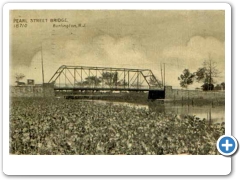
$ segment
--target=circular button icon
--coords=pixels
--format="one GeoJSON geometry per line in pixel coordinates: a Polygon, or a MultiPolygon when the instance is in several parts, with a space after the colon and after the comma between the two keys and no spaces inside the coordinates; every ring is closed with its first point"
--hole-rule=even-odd
{"type": "Polygon", "coordinates": [[[233,155],[236,151],[238,147],[238,143],[236,139],[232,136],[222,135],[224,136],[221,136],[218,140],[216,145],[218,150],[221,154],[225,156],[229,156],[233,155]]]}

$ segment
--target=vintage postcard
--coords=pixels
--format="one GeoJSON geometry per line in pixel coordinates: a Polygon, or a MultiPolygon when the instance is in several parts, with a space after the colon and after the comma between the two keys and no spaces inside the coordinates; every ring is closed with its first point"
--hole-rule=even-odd
{"type": "Polygon", "coordinates": [[[121,155],[152,155],[152,157],[160,158],[165,155],[185,155],[186,159],[193,155],[214,155],[209,157],[223,160],[216,145],[219,138],[229,132],[229,123],[225,120],[232,116],[226,108],[226,97],[230,90],[231,83],[226,75],[231,60],[229,56],[229,29],[226,29],[226,18],[229,22],[229,10],[227,4],[218,4],[214,9],[207,6],[187,6],[177,9],[169,5],[164,8],[136,6],[129,8],[119,8],[114,5],[110,8],[95,8],[83,7],[79,4],[74,8],[37,8],[8,8],[9,42],[9,65],[9,155],[15,157],[14,155],[82,155],[95,155],[90,158],[100,157],[96,155],[110,155],[109,159],[121,155]]]}

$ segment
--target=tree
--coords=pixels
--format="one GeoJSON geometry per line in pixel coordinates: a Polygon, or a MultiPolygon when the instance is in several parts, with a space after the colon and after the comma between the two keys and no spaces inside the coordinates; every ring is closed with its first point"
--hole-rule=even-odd
{"type": "Polygon", "coordinates": [[[25,82],[20,82],[20,80],[21,80],[26,76],[24,74],[20,73],[16,73],[15,75],[16,81],[15,81],[17,84],[17,86],[25,85],[25,82]]]}
{"type": "Polygon", "coordinates": [[[219,84],[217,84],[214,88],[214,90],[222,90],[222,86],[219,84]]]}
{"type": "Polygon", "coordinates": [[[204,68],[200,68],[196,71],[198,72],[195,72],[195,77],[197,82],[205,81],[204,82],[205,84],[206,77],[205,76],[206,68],[202,67],[204,68]]]}
{"type": "Polygon", "coordinates": [[[118,72],[106,72],[102,73],[102,78],[101,76],[102,82],[111,87],[112,86],[117,86],[118,82],[118,72]]]}
{"type": "Polygon", "coordinates": [[[203,91],[207,91],[212,90],[214,89],[214,85],[212,84],[205,83],[201,86],[203,90],[203,91]]]}
{"type": "Polygon", "coordinates": [[[119,80],[121,81],[118,81],[117,86],[128,86],[128,83],[123,80],[119,80]]]}
{"type": "Polygon", "coordinates": [[[193,83],[193,80],[195,76],[193,73],[189,73],[191,72],[187,69],[184,69],[183,72],[184,73],[179,76],[181,77],[178,77],[178,79],[180,82],[180,86],[184,88],[185,88],[189,87],[187,86],[193,83]]]}
{"type": "Polygon", "coordinates": [[[85,78],[85,81],[81,82],[83,83],[80,82],[76,83],[80,86],[100,86],[98,85],[102,82],[101,81],[98,77],[94,76],[87,76],[89,77],[85,78]]]}
{"type": "Polygon", "coordinates": [[[15,76],[17,82],[23,79],[25,76],[23,73],[16,73],[15,76]]]}
{"type": "Polygon", "coordinates": [[[222,82],[221,85],[223,89],[224,91],[225,89],[225,82],[222,82]]]}
{"type": "Polygon", "coordinates": [[[215,78],[218,77],[219,73],[219,71],[217,69],[216,63],[210,59],[206,61],[204,61],[203,66],[204,67],[199,68],[195,74],[197,82],[203,82],[205,87],[207,87],[208,85],[209,89],[207,90],[209,90],[213,89],[209,87],[212,87],[213,83],[215,83],[215,78]]]}

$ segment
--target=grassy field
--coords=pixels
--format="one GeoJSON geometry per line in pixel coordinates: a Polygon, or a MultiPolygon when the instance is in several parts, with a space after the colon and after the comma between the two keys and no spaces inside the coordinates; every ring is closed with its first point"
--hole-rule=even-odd
{"type": "Polygon", "coordinates": [[[101,104],[79,100],[71,100],[51,98],[50,99],[38,98],[12,98],[10,104],[10,154],[45,154],[50,155],[61,154],[65,155],[110,154],[116,155],[120,154],[135,155],[145,155],[186,154],[218,154],[216,147],[216,142],[219,137],[224,134],[225,127],[224,123],[210,124],[203,119],[192,116],[181,117],[176,114],[159,113],[154,111],[150,111],[144,108],[137,108],[120,105],[114,105],[111,103],[101,104]]]}

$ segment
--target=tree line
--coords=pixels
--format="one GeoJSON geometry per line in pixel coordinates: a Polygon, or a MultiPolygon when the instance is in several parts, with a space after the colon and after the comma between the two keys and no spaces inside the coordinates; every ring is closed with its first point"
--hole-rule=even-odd
{"type": "Polygon", "coordinates": [[[75,83],[80,86],[99,86],[101,83],[109,86],[123,86],[124,84],[127,85],[126,81],[125,84],[123,81],[119,81],[118,78],[118,72],[104,72],[101,77],[94,76],[90,76],[86,77],[84,81],[75,83]]]}
{"type": "MultiPolygon", "coordinates": [[[[140,82],[138,83],[133,81],[130,85],[129,83],[131,82],[125,81],[123,79],[119,79],[119,75],[118,72],[103,72],[101,76],[100,77],[94,76],[90,76],[86,77],[84,81],[80,82],[77,82],[76,85],[81,86],[96,86],[105,85],[110,87],[123,86],[127,86],[129,85],[133,87],[141,87],[142,85],[142,81],[140,84],[140,82]]],[[[155,79],[151,76],[148,82],[150,86],[159,86],[157,85],[163,83],[157,79],[155,79]]]]}
{"type": "Polygon", "coordinates": [[[220,72],[217,68],[216,62],[215,62],[210,59],[208,61],[204,61],[204,62],[202,65],[202,67],[198,68],[196,72],[191,73],[189,69],[184,69],[182,74],[178,77],[178,79],[180,82],[180,86],[183,88],[189,88],[187,87],[195,82],[202,83],[204,84],[201,86],[204,91],[215,90],[225,90],[225,82],[223,82],[220,84],[216,84],[216,78],[219,76],[220,72]],[[215,87],[214,85],[215,83],[215,87]]]}

